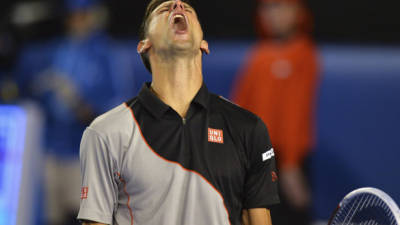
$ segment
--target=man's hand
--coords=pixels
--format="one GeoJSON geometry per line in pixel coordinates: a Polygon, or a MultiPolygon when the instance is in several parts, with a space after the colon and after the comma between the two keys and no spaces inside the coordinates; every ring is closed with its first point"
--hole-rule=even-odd
{"type": "Polygon", "coordinates": [[[253,209],[243,210],[242,215],[242,224],[245,225],[272,225],[271,216],[270,217],[270,212],[268,209],[262,208],[257,208],[253,209]]]}

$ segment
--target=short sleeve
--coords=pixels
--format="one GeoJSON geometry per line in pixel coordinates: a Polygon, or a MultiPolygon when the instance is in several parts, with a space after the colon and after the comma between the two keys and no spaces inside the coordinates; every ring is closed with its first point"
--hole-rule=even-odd
{"type": "Polygon", "coordinates": [[[244,208],[248,209],[251,208],[267,208],[272,205],[279,203],[277,175],[275,165],[275,157],[273,149],[271,145],[267,129],[264,123],[259,118],[256,125],[254,128],[253,132],[249,132],[250,134],[247,141],[246,147],[249,163],[249,167],[246,176],[244,188],[244,208]]]}
{"type": "Polygon", "coordinates": [[[88,220],[101,223],[112,224],[114,205],[116,203],[117,189],[113,174],[113,166],[114,164],[109,152],[109,148],[103,138],[94,130],[90,128],[87,128],[84,133],[81,141],[80,152],[81,176],[82,182],[80,211],[79,209],[78,219],[83,220],[88,220]]]}

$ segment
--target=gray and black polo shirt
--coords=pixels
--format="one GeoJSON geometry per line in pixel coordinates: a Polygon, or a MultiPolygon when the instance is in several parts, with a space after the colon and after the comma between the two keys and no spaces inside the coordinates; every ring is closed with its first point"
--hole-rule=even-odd
{"type": "Polygon", "coordinates": [[[276,179],[274,154],[265,125],[257,116],[209,92],[204,84],[193,100],[184,120],[170,107],[164,103],[151,92],[148,83],[143,86],[137,97],[98,117],[85,131],[82,138],[80,154],[82,178],[81,204],[78,219],[95,221],[107,224],[133,225],[240,225],[242,209],[265,208],[279,202],[276,179]]]}

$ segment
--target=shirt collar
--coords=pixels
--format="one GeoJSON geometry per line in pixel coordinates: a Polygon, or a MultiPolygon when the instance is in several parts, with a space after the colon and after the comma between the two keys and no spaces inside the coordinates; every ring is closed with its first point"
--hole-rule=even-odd
{"type": "MultiPolygon", "coordinates": [[[[164,114],[171,108],[166,104],[153,93],[150,88],[151,83],[149,82],[145,82],[147,83],[144,83],[138,95],[139,100],[140,100],[148,111],[154,116],[158,118],[159,118],[164,114]]],[[[206,109],[208,108],[209,96],[209,92],[204,82],[192,101],[192,103],[196,103],[206,109]]]]}
{"type": "Polygon", "coordinates": [[[210,94],[206,86],[203,82],[201,87],[197,93],[192,101],[192,102],[197,103],[203,107],[203,108],[207,109],[209,104],[209,96],[210,94]]]}

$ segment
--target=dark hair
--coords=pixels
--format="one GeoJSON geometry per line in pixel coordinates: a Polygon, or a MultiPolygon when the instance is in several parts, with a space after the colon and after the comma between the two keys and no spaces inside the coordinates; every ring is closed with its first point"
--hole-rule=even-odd
{"type": "MultiPolygon", "coordinates": [[[[139,37],[140,41],[144,40],[146,38],[148,25],[148,21],[151,14],[157,7],[163,3],[172,0],[151,0],[147,6],[146,9],[139,32],[139,37]]],[[[151,73],[151,67],[148,55],[147,53],[140,53],[141,58],[147,70],[151,73]]],[[[192,5],[190,1],[188,0],[183,0],[181,1],[188,3],[186,4],[192,5]]]]}

